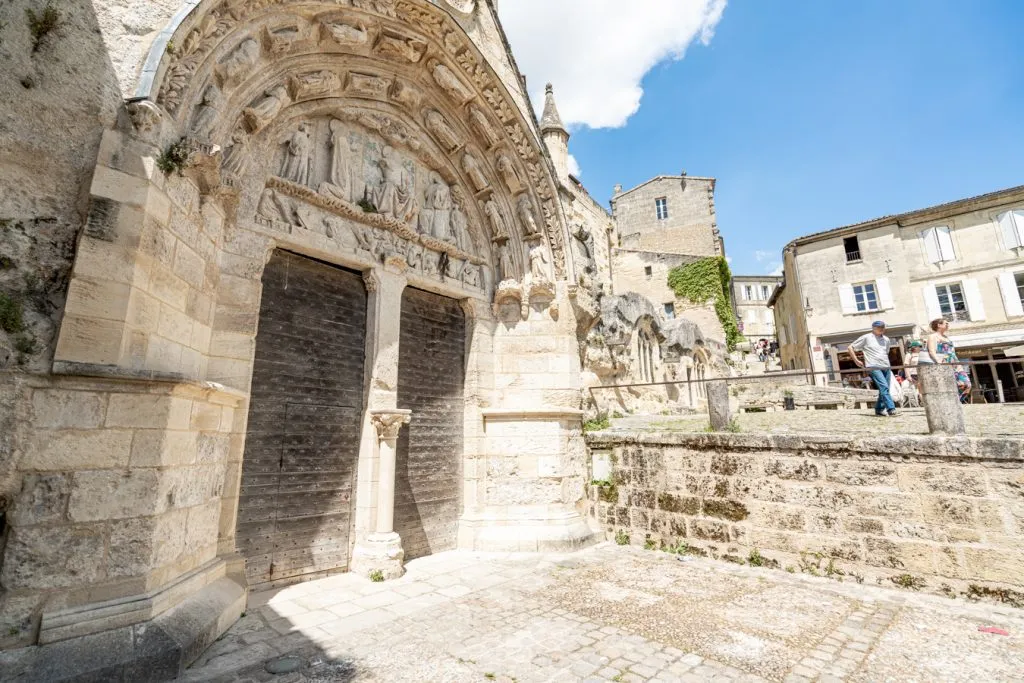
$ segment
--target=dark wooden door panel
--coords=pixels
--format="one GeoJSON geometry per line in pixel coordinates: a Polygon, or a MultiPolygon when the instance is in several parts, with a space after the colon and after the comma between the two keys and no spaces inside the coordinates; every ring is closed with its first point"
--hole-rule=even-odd
{"type": "Polygon", "coordinates": [[[361,425],[366,319],[366,293],[361,275],[285,252],[277,252],[265,268],[236,533],[238,550],[246,557],[246,574],[251,586],[278,585],[319,573],[346,569],[361,425]]]}
{"type": "Polygon", "coordinates": [[[407,559],[456,548],[457,522],[461,511],[464,399],[465,323],[462,308],[456,300],[407,287],[402,300],[399,360],[398,407],[412,409],[413,416],[410,425],[402,430],[398,444],[397,461],[395,526],[402,539],[407,559]]]}

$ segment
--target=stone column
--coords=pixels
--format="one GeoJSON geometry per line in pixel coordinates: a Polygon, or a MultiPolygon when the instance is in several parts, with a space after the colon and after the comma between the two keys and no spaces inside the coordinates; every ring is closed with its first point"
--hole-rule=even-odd
{"type": "Polygon", "coordinates": [[[369,411],[378,441],[379,478],[376,494],[376,519],[375,530],[354,546],[351,571],[371,577],[378,572],[383,579],[399,578],[404,572],[404,552],[399,534],[393,530],[394,511],[397,439],[402,426],[411,421],[411,410],[382,409],[369,411]]]}
{"type": "Polygon", "coordinates": [[[364,276],[368,292],[368,304],[366,352],[366,414],[364,422],[357,481],[356,502],[355,545],[350,566],[351,571],[367,575],[379,570],[385,578],[396,578],[403,573],[402,563],[404,555],[399,537],[393,530],[395,485],[395,445],[401,425],[410,421],[410,412],[397,409],[398,361],[402,294],[407,283],[402,263],[392,259],[383,267],[376,267],[364,276]]]}
{"type": "Polygon", "coordinates": [[[708,410],[711,426],[714,431],[723,431],[729,426],[731,418],[730,414],[728,386],[724,380],[708,382],[706,386],[708,410]]]}
{"type": "Polygon", "coordinates": [[[922,364],[917,367],[921,392],[924,399],[926,414],[930,433],[956,435],[965,434],[966,430],[962,405],[961,405],[954,375],[953,366],[946,364],[922,364]]]}

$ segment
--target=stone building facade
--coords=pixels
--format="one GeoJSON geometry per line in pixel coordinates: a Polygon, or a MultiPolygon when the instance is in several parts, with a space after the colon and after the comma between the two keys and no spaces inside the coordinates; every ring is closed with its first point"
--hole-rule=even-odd
{"type": "Polygon", "coordinates": [[[80,675],[173,677],[239,616],[249,591],[350,571],[398,576],[405,559],[452,548],[518,550],[574,549],[596,538],[587,519],[582,387],[630,378],[702,377],[711,360],[697,325],[664,319],[662,305],[614,287],[616,222],[568,172],[568,133],[558,117],[551,88],[538,121],[490,0],[176,0],[61,3],[57,32],[33,38],[25,22],[28,0],[0,7],[6,65],[17,78],[5,79],[0,195],[0,648],[15,651],[29,671],[55,660],[80,675]]]}
{"type": "MultiPolygon", "coordinates": [[[[984,363],[973,367],[975,389],[993,399],[997,379],[1007,400],[1015,400],[1022,381],[1020,364],[983,364],[1005,358],[1005,350],[1024,343],[1024,311],[1022,307],[1024,220],[1024,187],[1017,187],[831,230],[794,240],[784,250],[784,280],[771,299],[784,367],[828,372],[852,367],[845,354],[848,343],[869,330],[873,319],[884,319],[899,348],[893,354],[893,363],[902,361],[908,341],[927,335],[929,321],[943,316],[951,322],[949,335],[960,357],[984,363]]],[[[829,376],[821,376],[818,383],[829,381],[829,376]]]]}
{"type": "Polygon", "coordinates": [[[741,332],[748,341],[756,341],[762,339],[775,340],[776,336],[774,312],[766,305],[776,288],[782,281],[782,277],[766,276],[733,276],[731,284],[731,295],[733,306],[741,332]]]}
{"type": "Polygon", "coordinates": [[[105,663],[127,677],[156,650],[173,675],[239,615],[248,589],[281,585],[347,570],[396,576],[405,558],[456,547],[511,550],[570,549],[588,542],[578,326],[593,325],[594,302],[579,280],[599,277],[600,246],[581,259],[563,205],[565,189],[543,139],[491,3],[471,1],[358,0],[353,3],[203,0],[199,2],[77,3],[61,6],[61,31],[33,51],[22,2],[4,8],[5,47],[22,82],[4,83],[10,124],[25,135],[5,136],[3,161],[4,349],[0,401],[3,538],[0,572],[0,648],[59,644],[72,666],[102,642],[123,642],[105,663]],[[85,54],[96,71],[71,81],[63,74],[85,54]],[[38,116],[53,118],[45,133],[38,116]]]}
{"type": "Polygon", "coordinates": [[[702,257],[724,255],[724,245],[718,229],[714,203],[715,179],[683,175],[676,176],[658,176],[634,188],[623,192],[618,188],[611,201],[612,209],[623,248],[660,253],[683,254],[702,257]]]}

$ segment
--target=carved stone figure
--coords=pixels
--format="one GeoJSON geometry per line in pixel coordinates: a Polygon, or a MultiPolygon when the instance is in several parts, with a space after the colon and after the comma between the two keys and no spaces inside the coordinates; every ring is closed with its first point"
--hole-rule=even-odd
{"type": "Polygon", "coordinates": [[[342,122],[333,118],[329,124],[330,136],[328,143],[332,151],[328,180],[320,184],[317,192],[347,202],[357,201],[361,197],[356,197],[353,191],[353,165],[351,161],[351,147],[342,122]]]}
{"type": "Polygon", "coordinates": [[[467,265],[463,272],[463,281],[465,285],[469,287],[478,288],[481,286],[480,281],[480,267],[472,264],[467,264],[467,265]]]}
{"type": "Polygon", "coordinates": [[[479,192],[486,189],[489,185],[480,164],[474,156],[467,152],[463,157],[462,162],[462,169],[468,176],[475,190],[479,192]]]}
{"type": "Polygon", "coordinates": [[[256,40],[249,38],[243,42],[220,63],[218,70],[222,85],[229,87],[242,81],[249,71],[259,58],[260,54],[260,47],[256,40]]]}
{"type": "Polygon", "coordinates": [[[484,204],[484,210],[490,222],[492,230],[492,239],[497,241],[500,240],[507,240],[509,235],[506,221],[496,200],[493,197],[484,204]]]}
{"type": "Polygon", "coordinates": [[[326,95],[340,88],[341,82],[337,74],[331,71],[323,70],[292,77],[290,83],[293,99],[298,100],[311,98],[326,95]]]}
{"type": "Polygon", "coordinates": [[[376,46],[376,51],[385,56],[396,58],[413,63],[417,63],[421,60],[426,49],[426,44],[419,40],[403,36],[386,33],[380,36],[376,46]]]}
{"type": "Polygon", "coordinates": [[[531,245],[529,249],[530,273],[533,280],[538,281],[546,282],[550,281],[550,266],[551,258],[547,247],[543,240],[535,240],[531,245]]]}
{"type": "Polygon", "coordinates": [[[461,146],[462,142],[454,131],[444,118],[438,111],[432,109],[426,114],[425,123],[428,130],[448,152],[453,151],[461,146]]]}
{"type": "Polygon", "coordinates": [[[274,222],[289,222],[289,209],[285,206],[277,192],[270,188],[265,188],[262,193],[257,208],[257,215],[266,220],[274,222]]]}
{"type": "Polygon", "coordinates": [[[369,39],[369,35],[365,26],[361,24],[355,26],[339,22],[337,23],[325,23],[324,26],[328,34],[333,41],[341,45],[352,46],[358,46],[367,44],[369,39]]]}
{"type": "Polygon", "coordinates": [[[385,97],[390,86],[390,81],[385,78],[373,75],[354,73],[350,73],[348,85],[346,91],[350,93],[367,97],[382,99],[385,97]]]}
{"type": "Polygon", "coordinates": [[[310,136],[307,123],[303,122],[299,124],[297,129],[286,142],[285,157],[280,176],[301,185],[308,185],[312,162],[312,140],[310,136]]]}
{"type": "Polygon", "coordinates": [[[288,102],[287,88],[283,85],[278,85],[265,92],[263,97],[244,111],[245,121],[251,133],[259,130],[276,117],[288,102]]]}
{"type": "Polygon", "coordinates": [[[498,269],[498,277],[499,281],[516,280],[516,274],[512,260],[511,252],[506,241],[497,246],[497,256],[496,261],[498,269]]]}
{"type": "Polygon", "coordinates": [[[582,264],[584,264],[584,271],[589,273],[594,271],[593,242],[593,234],[581,223],[577,223],[572,231],[577,259],[582,264]]]}
{"type": "Polygon", "coordinates": [[[381,180],[373,195],[374,203],[379,213],[404,221],[418,211],[411,190],[411,181],[401,163],[400,159],[390,146],[385,146],[378,163],[381,173],[381,180]]]}
{"type": "Polygon", "coordinates": [[[474,254],[475,249],[469,229],[467,217],[465,211],[466,199],[461,187],[456,185],[451,188],[453,204],[450,223],[450,232],[458,248],[464,252],[474,254]]]}
{"type": "Polygon", "coordinates": [[[481,109],[475,105],[471,105],[469,109],[469,120],[474,129],[485,141],[488,147],[493,147],[500,139],[497,133],[481,109]]]}
{"type": "Polygon", "coordinates": [[[264,38],[264,42],[268,51],[274,54],[283,54],[292,50],[293,46],[302,39],[302,31],[298,25],[292,25],[273,30],[265,29],[264,38]]]}
{"type": "Polygon", "coordinates": [[[443,64],[437,62],[431,70],[435,82],[455,101],[459,104],[463,104],[472,99],[473,94],[468,88],[456,75],[453,71],[443,64]]]}
{"type": "Polygon", "coordinates": [[[394,18],[396,14],[395,8],[396,0],[352,0],[352,5],[356,8],[377,13],[389,17],[394,18]]]}
{"type": "Polygon", "coordinates": [[[213,130],[220,112],[220,107],[223,100],[220,89],[213,85],[209,85],[204,92],[202,102],[197,110],[192,128],[193,133],[197,139],[208,140],[213,130]]]}
{"type": "Polygon", "coordinates": [[[506,154],[501,154],[497,160],[497,170],[501,175],[504,183],[508,189],[513,194],[517,194],[524,189],[523,183],[511,159],[506,154]]]}
{"type": "Polygon", "coordinates": [[[393,86],[391,96],[393,100],[411,109],[416,109],[422,100],[423,95],[421,91],[404,80],[396,79],[393,86]]]}
{"type": "Polygon", "coordinates": [[[235,177],[239,177],[243,175],[248,166],[250,156],[246,153],[245,146],[250,137],[241,129],[237,129],[232,135],[232,145],[224,152],[223,159],[222,168],[225,173],[235,177]]]}
{"type": "Polygon", "coordinates": [[[126,107],[133,124],[137,131],[141,133],[149,133],[159,124],[163,117],[161,109],[153,102],[149,100],[137,100],[139,101],[129,102],[126,107]]]}
{"type": "Polygon", "coordinates": [[[436,239],[447,241],[452,241],[450,226],[452,203],[450,189],[438,176],[434,175],[426,189],[423,206],[419,218],[419,231],[436,239]]]}
{"type": "Polygon", "coordinates": [[[517,211],[525,236],[537,235],[539,232],[534,213],[534,208],[532,202],[527,195],[522,195],[517,203],[517,211]]]}

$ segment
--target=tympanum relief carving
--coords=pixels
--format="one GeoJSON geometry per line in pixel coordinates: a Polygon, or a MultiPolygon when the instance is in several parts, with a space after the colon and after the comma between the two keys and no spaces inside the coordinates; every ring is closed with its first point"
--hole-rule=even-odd
{"type": "Polygon", "coordinates": [[[479,243],[484,232],[473,225],[467,195],[460,186],[411,155],[410,148],[423,146],[407,144],[400,149],[374,133],[390,130],[390,137],[410,143],[414,136],[401,122],[372,111],[360,112],[351,108],[338,111],[340,115],[296,122],[292,130],[279,138],[276,172],[267,182],[254,206],[256,222],[290,234],[299,229],[321,234],[354,251],[369,253],[378,262],[396,263],[427,276],[461,283],[465,287],[484,290],[488,281],[483,270],[488,260],[479,243]]]}
{"type": "MultiPolygon", "coordinates": [[[[278,207],[300,187],[316,201],[352,207],[363,198],[380,211],[366,217],[368,222],[393,221],[418,233],[422,211],[448,212],[448,228],[422,234],[429,241],[445,233],[449,249],[465,253],[486,248],[468,238],[475,220],[486,222],[496,236],[545,234],[550,243],[550,260],[560,274],[565,272],[565,241],[554,183],[544,161],[541,145],[498,79],[462,30],[444,11],[417,0],[350,0],[298,3],[287,0],[224,0],[203,3],[173,37],[178,47],[164,56],[157,85],[157,100],[178,123],[187,116],[194,138],[224,146],[222,178],[228,186],[260,157],[248,142],[293,104],[328,97],[368,99],[400,106],[426,129],[460,174],[445,178],[451,208],[427,205],[428,169],[449,168],[445,159],[433,159],[418,136],[385,120],[360,121],[340,112],[338,118],[373,132],[393,147],[389,156],[381,145],[364,142],[356,171],[351,128],[347,130],[346,143],[336,147],[328,143],[329,125],[317,123],[308,171],[302,171],[303,144],[297,127],[285,134],[277,176],[266,186],[275,192],[263,202],[252,196],[249,206],[254,213],[258,202],[288,218],[279,223],[297,225],[302,211],[278,207]],[[261,93],[246,84],[277,68],[279,60],[297,60],[314,53],[324,57],[283,73],[278,84],[260,84],[261,93]],[[429,168],[410,167],[407,149],[429,168]],[[507,190],[514,198],[494,200],[493,192],[507,190]],[[349,55],[359,56],[361,67],[347,62],[349,55]],[[293,149],[286,173],[285,146],[293,149]],[[237,102],[243,89],[249,102],[237,102]],[[402,163],[386,158],[399,153],[402,163]]],[[[434,198],[444,205],[444,192],[434,188],[434,198]]],[[[453,0],[455,5],[475,6],[473,0],[453,0]]],[[[516,245],[515,262],[527,257],[516,245]]]]}

